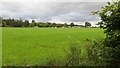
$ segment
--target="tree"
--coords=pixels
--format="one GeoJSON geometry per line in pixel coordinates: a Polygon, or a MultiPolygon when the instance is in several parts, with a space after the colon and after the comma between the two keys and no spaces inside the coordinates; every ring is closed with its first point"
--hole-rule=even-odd
{"type": "Polygon", "coordinates": [[[21,18],[19,21],[18,19],[18,24],[19,26],[17,27],[22,27],[23,20],[21,18]]]}
{"type": "Polygon", "coordinates": [[[7,26],[12,26],[11,23],[14,22],[14,19],[9,18],[9,19],[4,20],[4,22],[6,25],[7,26]]]}
{"type": "Polygon", "coordinates": [[[22,25],[24,27],[28,27],[29,25],[29,21],[27,20],[25,20],[22,25]]]}
{"type": "Polygon", "coordinates": [[[101,12],[100,11],[94,12],[91,13],[95,14],[99,14],[99,16],[100,16],[102,21],[101,21],[100,25],[102,25],[102,26],[105,31],[104,31],[106,34],[106,43],[107,41],[106,45],[110,46],[114,46],[112,47],[119,45],[120,45],[120,1],[118,2],[114,2],[112,5],[109,1],[108,4],[108,5],[103,8],[101,12]]]}
{"type": "Polygon", "coordinates": [[[3,18],[1,16],[0,19],[0,23],[2,23],[3,18]]]}
{"type": "Polygon", "coordinates": [[[56,23],[51,23],[50,22],[49,27],[56,27],[57,26],[56,23]]]}
{"type": "Polygon", "coordinates": [[[8,25],[11,27],[22,27],[22,22],[19,21],[21,20],[16,20],[12,19],[14,20],[8,25]]]}
{"type": "Polygon", "coordinates": [[[1,17],[0,17],[0,28],[2,25],[3,18],[1,17]]]}
{"type": "Polygon", "coordinates": [[[69,26],[67,25],[69,24],[65,23],[62,25],[67,28],[69,26]]]}
{"type": "Polygon", "coordinates": [[[32,19],[32,23],[30,23],[30,27],[34,27],[38,25],[37,24],[34,19],[33,21],[32,19]]]}
{"type": "Polygon", "coordinates": [[[53,25],[54,24],[50,23],[49,27],[53,27],[53,25]]]}
{"type": "Polygon", "coordinates": [[[38,25],[38,27],[43,27],[44,22],[43,24],[43,22],[39,22],[38,25]]]}
{"type": "Polygon", "coordinates": [[[63,26],[63,24],[55,24],[57,25],[55,26],[59,28],[63,26]]]}
{"type": "Polygon", "coordinates": [[[50,27],[51,22],[50,24],[50,22],[46,22],[46,27],[50,27]]]}
{"type": "Polygon", "coordinates": [[[70,22],[70,27],[73,27],[74,25],[73,21],[71,24],[70,22]]]}
{"type": "Polygon", "coordinates": [[[50,25],[49,26],[50,23],[39,22],[38,25],[38,27],[49,27],[50,25]]]}
{"type": "Polygon", "coordinates": [[[88,27],[92,26],[91,25],[91,23],[87,22],[85,22],[85,28],[88,27]]]}
{"type": "Polygon", "coordinates": [[[104,45],[105,45],[114,49],[111,58],[112,56],[112,60],[115,60],[111,62],[113,62],[116,63],[114,62],[120,63],[120,1],[118,1],[116,2],[111,3],[109,1],[108,3],[104,8],[103,6],[102,11],[91,12],[94,14],[98,14],[101,18],[102,22],[101,20],[101,23],[98,24],[102,25],[103,30],[104,28],[104,33],[106,33],[106,37],[104,41],[104,45]]]}
{"type": "Polygon", "coordinates": [[[22,27],[22,23],[23,23],[22,19],[18,20],[16,19],[11,19],[11,20],[9,24],[9,25],[6,26],[15,27],[22,27]]]}
{"type": "Polygon", "coordinates": [[[56,28],[56,23],[52,23],[54,28],[55,26],[56,28]]]}
{"type": "Polygon", "coordinates": [[[32,23],[36,21],[34,20],[32,20],[32,23]]]}
{"type": "Polygon", "coordinates": [[[103,23],[102,22],[98,22],[97,25],[100,25],[100,28],[103,28],[103,23]]]}

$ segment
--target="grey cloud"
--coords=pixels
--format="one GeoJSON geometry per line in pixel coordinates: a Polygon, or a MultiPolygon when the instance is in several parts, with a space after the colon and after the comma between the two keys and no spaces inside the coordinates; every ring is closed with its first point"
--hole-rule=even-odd
{"type": "Polygon", "coordinates": [[[2,10],[8,10],[10,12],[19,12],[22,7],[23,7],[22,4],[21,4],[17,2],[2,2],[2,10]]]}
{"type": "Polygon", "coordinates": [[[7,18],[11,17],[14,18],[30,19],[34,19],[38,21],[47,21],[62,22],[81,22],[90,21],[94,21],[96,22],[100,20],[100,19],[97,15],[93,16],[91,13],[91,11],[100,10],[102,6],[105,6],[106,4],[106,2],[2,2],[2,17],[7,18]]]}
{"type": "Polygon", "coordinates": [[[16,2],[14,1],[19,2],[29,2],[27,1],[32,2],[104,2],[113,1],[117,1],[115,0],[2,0],[2,2],[16,2]]]}

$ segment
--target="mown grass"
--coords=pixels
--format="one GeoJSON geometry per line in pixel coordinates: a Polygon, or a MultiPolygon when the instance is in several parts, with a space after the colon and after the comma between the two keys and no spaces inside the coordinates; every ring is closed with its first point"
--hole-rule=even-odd
{"type": "Polygon", "coordinates": [[[66,59],[67,56],[70,52],[70,48],[71,42],[77,43],[80,47],[81,45],[81,57],[84,57],[86,53],[85,49],[84,48],[84,44],[87,38],[88,39],[93,39],[93,40],[97,37],[105,37],[105,36],[102,29],[98,28],[3,28],[2,31],[2,46],[3,52],[2,57],[2,65],[4,66],[9,65],[20,66],[24,66],[28,65],[32,66],[36,65],[40,66],[53,65],[50,63],[55,62],[54,66],[55,65],[65,65],[68,61],[68,59],[66,59]]]}

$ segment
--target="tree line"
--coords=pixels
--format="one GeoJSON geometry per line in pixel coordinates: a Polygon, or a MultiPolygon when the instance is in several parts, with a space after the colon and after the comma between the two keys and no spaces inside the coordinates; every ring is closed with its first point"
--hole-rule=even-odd
{"type": "Polygon", "coordinates": [[[5,27],[54,27],[58,28],[65,27],[65,28],[72,27],[85,27],[86,28],[91,26],[91,23],[87,22],[85,22],[85,25],[77,25],[72,22],[69,24],[66,23],[62,24],[58,23],[44,22],[35,22],[35,20],[32,20],[31,24],[28,20],[24,20],[24,21],[21,19],[13,19],[15,18],[3,19],[1,16],[0,18],[0,23],[1,25],[0,26],[5,27]]]}
{"type": "Polygon", "coordinates": [[[24,20],[24,21],[21,19],[13,19],[15,18],[3,19],[1,16],[0,18],[0,23],[1,25],[0,26],[5,27],[54,27],[58,28],[65,27],[65,28],[72,27],[90,27],[91,25],[91,23],[87,22],[85,22],[85,26],[83,25],[77,25],[72,22],[73,23],[68,24],[66,23],[62,24],[58,23],[44,22],[35,22],[35,20],[32,20],[31,24],[28,20],[24,20]]]}

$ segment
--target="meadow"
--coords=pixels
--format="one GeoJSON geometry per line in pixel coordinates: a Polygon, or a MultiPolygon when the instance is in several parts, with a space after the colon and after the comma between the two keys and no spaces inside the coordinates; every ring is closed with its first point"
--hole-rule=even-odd
{"type": "Polygon", "coordinates": [[[67,61],[67,55],[70,54],[70,45],[77,46],[75,45],[79,45],[82,51],[81,52],[81,57],[83,57],[86,53],[84,47],[87,38],[88,39],[94,40],[98,37],[103,38],[105,37],[105,35],[102,29],[98,28],[2,28],[2,65],[4,66],[8,65],[19,66],[24,66],[28,65],[32,66],[36,65],[41,66],[51,65],[51,63],[55,61],[56,63],[56,65],[64,65],[67,61]]]}

